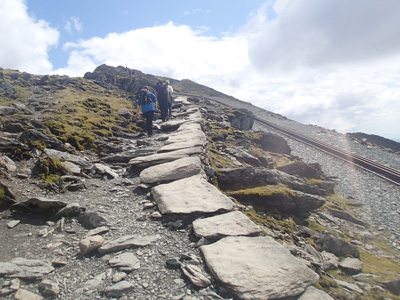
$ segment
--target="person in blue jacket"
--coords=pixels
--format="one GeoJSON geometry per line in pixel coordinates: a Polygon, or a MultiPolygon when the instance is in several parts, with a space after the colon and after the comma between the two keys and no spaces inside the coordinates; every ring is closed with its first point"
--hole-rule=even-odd
{"type": "Polygon", "coordinates": [[[146,127],[148,135],[149,136],[153,135],[152,134],[152,123],[155,109],[157,109],[157,100],[155,94],[149,91],[149,86],[145,86],[140,90],[139,94],[139,98],[137,100],[137,105],[136,117],[139,117],[140,110],[141,110],[143,115],[146,119],[146,127]]]}

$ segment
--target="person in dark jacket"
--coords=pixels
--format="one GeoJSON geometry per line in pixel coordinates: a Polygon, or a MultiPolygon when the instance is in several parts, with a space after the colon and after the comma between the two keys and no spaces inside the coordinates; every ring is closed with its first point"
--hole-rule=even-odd
{"type": "Polygon", "coordinates": [[[168,104],[169,94],[167,86],[160,80],[156,83],[155,89],[156,95],[160,110],[161,116],[162,121],[165,122],[167,118],[168,112],[168,104]]]}
{"type": "Polygon", "coordinates": [[[149,88],[148,86],[144,86],[139,93],[139,97],[137,100],[137,105],[136,117],[139,117],[140,109],[145,119],[146,117],[146,127],[148,135],[149,136],[153,135],[152,134],[152,122],[154,114],[155,109],[157,109],[157,99],[155,95],[151,92],[150,93],[149,88]]]}

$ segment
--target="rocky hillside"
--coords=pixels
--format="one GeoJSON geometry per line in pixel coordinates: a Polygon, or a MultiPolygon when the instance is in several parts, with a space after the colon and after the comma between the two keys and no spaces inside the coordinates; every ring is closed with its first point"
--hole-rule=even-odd
{"type": "MultiPolygon", "coordinates": [[[[58,298],[63,299],[97,299],[101,298],[170,299],[399,299],[399,254],[388,246],[357,214],[360,204],[354,200],[340,198],[335,191],[335,182],[326,178],[318,164],[307,164],[292,154],[287,142],[281,137],[261,131],[251,131],[255,116],[245,110],[228,109],[199,98],[177,97],[173,110],[173,119],[161,124],[155,115],[154,137],[148,138],[143,135],[144,121],[134,115],[134,94],[144,84],[151,86],[160,78],[122,67],[115,68],[103,65],[83,78],[72,78],[59,76],[38,76],[11,70],[0,70],[0,151],[0,238],[7,242],[0,245],[0,295],[6,299],[58,298]]],[[[222,94],[187,80],[180,81],[169,79],[176,91],[228,98],[222,94]]]]}
{"type": "Polygon", "coordinates": [[[380,147],[387,150],[387,151],[396,152],[400,153],[400,143],[389,139],[384,138],[380,136],[367,134],[359,132],[354,132],[356,133],[348,133],[347,136],[354,140],[355,140],[361,144],[367,145],[370,147],[380,147]]]}

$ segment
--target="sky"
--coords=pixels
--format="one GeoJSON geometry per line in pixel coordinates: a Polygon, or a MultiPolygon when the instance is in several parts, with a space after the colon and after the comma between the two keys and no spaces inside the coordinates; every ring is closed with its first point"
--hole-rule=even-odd
{"type": "Polygon", "coordinates": [[[166,1],[154,0],[0,0],[0,67],[14,69],[40,75],[53,74],[81,77],[87,72],[92,72],[98,65],[124,66],[150,74],[178,79],[189,79],[273,112],[305,124],[314,124],[343,133],[362,132],[400,141],[400,1],[394,0],[175,0],[166,1]]]}

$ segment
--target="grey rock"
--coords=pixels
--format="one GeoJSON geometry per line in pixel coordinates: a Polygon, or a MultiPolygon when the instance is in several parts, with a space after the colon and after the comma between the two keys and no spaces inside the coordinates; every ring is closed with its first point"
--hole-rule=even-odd
{"type": "Polygon", "coordinates": [[[38,213],[52,215],[56,214],[60,210],[66,206],[67,206],[67,203],[57,200],[50,199],[43,197],[38,197],[36,198],[31,198],[25,201],[13,204],[10,209],[15,210],[32,213],[38,213]]]}
{"type": "Polygon", "coordinates": [[[117,283],[112,286],[107,288],[105,291],[107,295],[107,297],[120,297],[127,293],[128,293],[134,290],[134,288],[133,284],[129,282],[124,280],[117,283]]]}
{"type": "Polygon", "coordinates": [[[98,227],[91,230],[87,233],[87,236],[91,236],[98,235],[109,232],[109,227],[105,226],[100,226],[102,227],[98,227]]]}
{"type": "Polygon", "coordinates": [[[108,166],[102,164],[96,163],[93,166],[96,173],[103,175],[107,175],[107,177],[115,179],[119,177],[119,176],[116,172],[112,171],[112,169],[108,166]]]}
{"type": "Polygon", "coordinates": [[[175,134],[171,134],[165,142],[166,145],[174,143],[191,142],[193,142],[206,141],[206,137],[203,131],[199,130],[197,131],[182,131],[175,134]]]}
{"type": "Polygon", "coordinates": [[[13,160],[6,156],[0,156],[0,168],[7,170],[8,172],[12,172],[16,171],[17,168],[15,162],[13,160]]]}
{"type": "Polygon", "coordinates": [[[161,238],[160,235],[155,235],[147,236],[143,237],[138,235],[129,235],[118,238],[112,241],[106,242],[103,246],[98,249],[98,252],[103,255],[104,254],[115,252],[129,248],[134,246],[139,247],[144,247],[161,238]]]}
{"type": "Polygon", "coordinates": [[[323,269],[327,271],[331,270],[335,270],[338,269],[339,261],[339,259],[332,253],[326,251],[322,251],[321,254],[323,262],[323,269]]]}
{"type": "Polygon", "coordinates": [[[38,295],[24,289],[19,289],[15,295],[15,300],[43,300],[44,298],[38,295]]]}
{"type": "Polygon", "coordinates": [[[199,287],[204,288],[210,285],[211,283],[210,279],[209,279],[202,273],[201,269],[197,266],[188,264],[189,265],[182,265],[181,268],[183,272],[189,279],[194,285],[199,287]]]}
{"type": "Polygon", "coordinates": [[[146,183],[151,183],[167,181],[176,180],[192,176],[200,173],[201,169],[201,162],[199,157],[186,157],[170,162],[149,167],[143,170],[140,174],[140,178],[141,182],[146,183]]]}
{"type": "Polygon", "coordinates": [[[38,143],[52,149],[57,149],[53,151],[55,151],[59,150],[60,151],[66,151],[66,149],[63,143],[56,139],[42,132],[35,129],[30,129],[25,131],[19,136],[18,140],[23,143],[28,144],[31,148],[35,148],[37,144],[38,143]]]}
{"type": "Polygon", "coordinates": [[[340,285],[340,286],[345,288],[351,291],[357,292],[361,294],[363,294],[362,288],[361,290],[356,284],[352,284],[345,281],[334,279],[336,283],[340,285]]]}
{"type": "Polygon", "coordinates": [[[335,300],[331,296],[323,291],[316,288],[312,286],[311,286],[306,289],[306,291],[296,300],[335,300]]]}
{"type": "Polygon", "coordinates": [[[315,241],[319,251],[326,251],[334,254],[339,257],[342,256],[350,255],[358,259],[360,256],[359,250],[356,247],[340,238],[328,232],[324,232],[318,237],[317,237],[315,241]]]}
{"type": "Polygon", "coordinates": [[[93,229],[97,227],[106,226],[107,226],[108,222],[108,220],[103,216],[97,212],[91,211],[87,211],[85,212],[80,214],[78,218],[79,223],[85,228],[88,229],[93,229]]]}
{"type": "Polygon", "coordinates": [[[356,258],[350,258],[348,257],[339,262],[339,268],[343,270],[348,274],[353,275],[360,273],[362,270],[363,265],[362,261],[356,258]]]}
{"type": "Polygon", "coordinates": [[[52,219],[57,220],[63,217],[66,218],[70,218],[77,217],[87,209],[83,207],[76,203],[71,203],[73,204],[69,204],[61,209],[54,215],[52,219]]]}
{"type": "Polygon", "coordinates": [[[244,130],[246,131],[250,130],[253,126],[255,118],[254,114],[250,111],[246,109],[240,108],[242,109],[237,109],[232,111],[232,114],[229,115],[229,120],[232,126],[240,130],[244,130]]]}
{"type": "Polygon", "coordinates": [[[58,159],[68,161],[78,165],[82,167],[83,169],[88,170],[92,170],[93,166],[87,159],[80,156],[74,155],[66,152],[58,151],[54,149],[50,149],[46,148],[45,150],[44,148],[44,153],[46,154],[50,157],[54,157],[58,159]]]}
{"type": "Polygon", "coordinates": [[[247,300],[270,299],[277,299],[297,296],[304,292],[306,288],[318,280],[319,276],[314,272],[293,256],[280,244],[270,237],[226,237],[213,244],[202,246],[200,248],[203,254],[209,269],[215,278],[235,294],[238,298],[247,300]],[[251,255],[247,255],[244,259],[244,253],[251,253],[251,255]]]}
{"type": "Polygon", "coordinates": [[[49,280],[46,279],[42,281],[38,284],[39,291],[44,297],[49,298],[56,298],[60,291],[58,284],[49,280]]]}
{"type": "Polygon", "coordinates": [[[260,135],[259,138],[255,139],[255,142],[260,145],[262,149],[266,151],[284,154],[290,154],[291,150],[288,144],[285,139],[275,134],[274,134],[267,132],[256,132],[260,135]]]}
{"type": "Polygon", "coordinates": [[[109,264],[114,268],[118,268],[122,271],[130,272],[134,270],[136,270],[140,268],[140,262],[138,258],[132,253],[128,252],[124,253],[122,253],[116,256],[109,260],[109,264]]]}
{"type": "Polygon", "coordinates": [[[218,238],[226,236],[251,236],[258,235],[261,231],[261,229],[245,215],[238,211],[234,211],[212,217],[202,219],[198,219],[193,222],[193,230],[196,236],[201,237],[208,238],[218,238]]]}
{"type": "Polygon", "coordinates": [[[274,185],[283,184],[294,190],[316,195],[325,195],[326,191],[320,189],[317,185],[311,184],[299,177],[291,175],[275,169],[271,169],[250,167],[234,168],[221,169],[219,172],[218,183],[221,188],[231,190],[238,189],[242,189],[243,186],[252,187],[266,185],[274,185]]]}
{"type": "Polygon", "coordinates": [[[93,235],[95,236],[89,236],[83,239],[79,242],[79,247],[82,255],[86,255],[91,253],[95,251],[102,246],[104,242],[104,238],[103,237],[98,235],[93,235]]]}
{"type": "Polygon", "coordinates": [[[200,212],[207,213],[232,211],[234,207],[234,203],[225,195],[220,192],[216,187],[209,183],[199,175],[195,175],[184,179],[179,180],[166,184],[162,184],[152,188],[151,193],[154,199],[157,203],[159,209],[162,214],[178,214],[176,213],[188,214],[200,212]]]}
{"type": "Polygon", "coordinates": [[[16,113],[19,111],[15,108],[10,106],[0,106],[0,115],[2,116],[11,115],[16,113]]]}
{"type": "Polygon", "coordinates": [[[7,227],[11,229],[17,226],[20,222],[20,220],[13,220],[7,223],[7,227]]]}
{"type": "Polygon", "coordinates": [[[158,153],[142,157],[138,157],[133,159],[128,162],[133,167],[146,167],[153,166],[158,164],[170,162],[181,158],[190,156],[202,153],[202,147],[195,147],[191,148],[182,149],[174,151],[162,153],[158,153]]]}
{"type": "Polygon", "coordinates": [[[357,218],[346,212],[335,209],[328,209],[329,213],[333,216],[350,222],[366,227],[369,227],[369,224],[357,218]]]}
{"type": "Polygon", "coordinates": [[[245,149],[243,149],[239,147],[231,147],[226,149],[226,151],[231,155],[240,161],[252,166],[258,167],[262,165],[261,161],[256,157],[252,155],[245,149]]]}
{"type": "Polygon", "coordinates": [[[400,279],[395,279],[397,280],[393,280],[382,282],[382,285],[386,288],[392,293],[398,296],[400,295],[400,279]]]}
{"type": "Polygon", "coordinates": [[[291,175],[298,175],[303,177],[319,179],[323,174],[321,167],[318,163],[310,164],[308,164],[302,161],[298,161],[290,164],[279,167],[277,169],[291,175]]]}
{"type": "Polygon", "coordinates": [[[0,181],[0,190],[4,191],[2,192],[0,196],[0,208],[4,208],[14,204],[16,203],[15,199],[16,199],[15,195],[10,189],[7,185],[0,181]]]}
{"type": "Polygon", "coordinates": [[[33,280],[42,279],[44,275],[49,273],[53,271],[54,269],[51,264],[51,263],[46,260],[41,260],[27,259],[19,257],[13,259],[9,262],[0,262],[0,276],[2,277],[17,278],[30,280],[33,279],[33,280]]]}
{"type": "Polygon", "coordinates": [[[180,142],[168,144],[162,147],[158,150],[158,153],[169,152],[183,149],[199,147],[203,147],[205,144],[205,140],[192,140],[194,141],[186,142],[180,142]]]}

